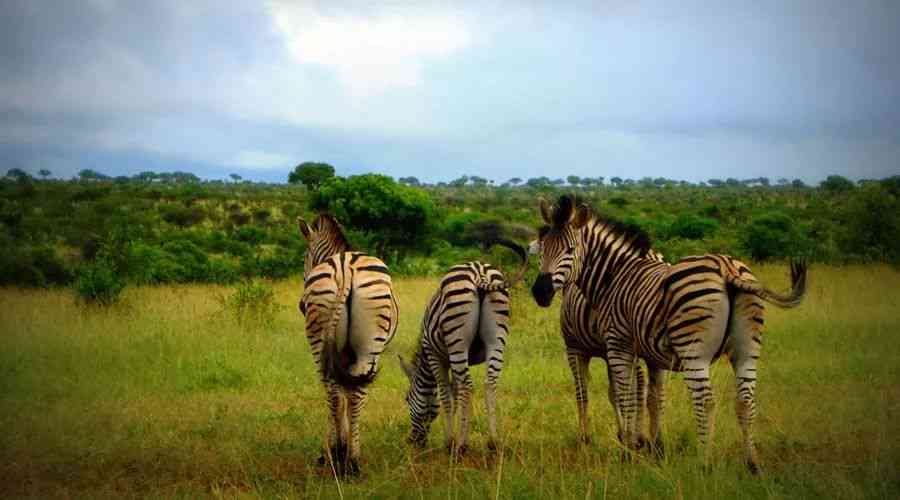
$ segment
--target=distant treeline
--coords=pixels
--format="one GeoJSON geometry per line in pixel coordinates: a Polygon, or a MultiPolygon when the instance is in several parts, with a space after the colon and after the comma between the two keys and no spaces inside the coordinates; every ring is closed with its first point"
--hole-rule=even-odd
{"type": "MultiPolygon", "coordinates": [[[[617,178],[511,179],[499,187],[479,176],[465,176],[451,182],[426,186],[410,176],[399,180],[376,174],[337,178],[327,164],[301,164],[291,175],[295,184],[257,184],[231,176],[233,182],[201,182],[194,174],[146,172],[133,177],[111,178],[89,169],[73,181],[50,180],[52,173],[43,169],[40,180],[14,168],[0,182],[0,243],[5,250],[0,256],[0,284],[27,286],[73,284],[86,292],[109,285],[197,282],[228,283],[251,277],[281,278],[302,273],[304,242],[298,235],[295,220],[325,209],[339,217],[355,247],[382,256],[397,275],[436,275],[457,262],[486,255],[479,243],[491,236],[503,235],[527,244],[539,222],[537,198],[553,199],[563,192],[573,193],[602,213],[645,229],[669,261],[694,253],[721,252],[757,261],[798,256],[829,263],[900,262],[900,176],[874,181],[855,182],[833,175],[816,188],[785,179],[710,180],[702,185],[664,179],[625,180],[617,178]]],[[[496,249],[489,259],[513,266],[514,257],[496,249]]]]}

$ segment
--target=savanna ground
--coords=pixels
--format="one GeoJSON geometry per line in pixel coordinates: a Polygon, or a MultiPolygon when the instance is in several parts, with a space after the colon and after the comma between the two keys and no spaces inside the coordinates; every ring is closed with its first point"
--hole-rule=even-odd
{"type": "MultiPolygon", "coordinates": [[[[396,282],[403,317],[363,416],[363,477],[340,483],[316,465],[326,420],[323,391],[318,383],[296,303],[302,289],[298,279],[274,283],[280,309],[273,322],[261,326],[241,325],[224,313],[217,298],[231,289],[210,285],[127,288],[123,303],[108,309],[79,306],[70,290],[0,290],[0,493],[4,497],[186,497],[209,496],[283,497],[642,498],[738,498],[781,497],[900,498],[900,353],[895,340],[900,327],[900,272],[885,266],[811,268],[808,299],[798,310],[769,310],[758,392],[760,411],[755,430],[766,474],[758,478],[745,473],[733,407],[734,383],[728,362],[716,363],[717,421],[709,468],[698,456],[687,391],[678,374],[670,377],[664,429],[668,454],[661,462],[640,457],[631,463],[622,463],[601,360],[593,363],[591,414],[594,444],[578,446],[573,388],[558,332],[558,298],[550,309],[537,308],[521,284],[513,295],[512,335],[499,395],[502,450],[498,455],[486,451],[482,367],[476,368],[475,419],[469,455],[453,464],[443,449],[443,420],[436,421],[427,450],[418,453],[407,446],[408,414],[403,399],[407,385],[395,357],[412,353],[425,303],[437,284],[437,279],[401,279],[396,282]]],[[[753,270],[771,288],[786,289],[789,275],[784,265],[756,266],[753,270]]]]}

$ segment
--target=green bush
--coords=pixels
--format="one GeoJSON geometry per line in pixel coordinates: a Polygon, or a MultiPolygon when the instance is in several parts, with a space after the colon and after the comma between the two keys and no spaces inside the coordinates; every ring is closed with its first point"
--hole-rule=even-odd
{"type": "Polygon", "coordinates": [[[740,233],[740,242],[742,249],[754,259],[760,261],[776,258],[796,257],[806,253],[809,245],[808,241],[790,217],[782,213],[774,212],[755,217],[740,233]]]}
{"type": "Polygon", "coordinates": [[[203,221],[206,217],[205,211],[199,207],[188,207],[176,205],[165,205],[159,208],[161,217],[165,222],[183,228],[190,227],[203,221]]]}
{"type": "Polygon", "coordinates": [[[73,273],[52,247],[42,245],[33,247],[29,246],[18,247],[4,244],[5,251],[0,253],[0,285],[15,285],[27,287],[45,287],[51,285],[67,285],[73,280],[73,273]]]}
{"type": "Polygon", "coordinates": [[[412,249],[417,247],[433,229],[433,221],[435,206],[427,191],[399,184],[387,176],[375,174],[367,174],[345,178],[335,177],[325,181],[309,198],[310,208],[315,211],[327,211],[348,227],[361,230],[372,231],[378,239],[379,255],[387,246],[398,249],[412,249]]]}
{"type": "Polygon", "coordinates": [[[844,254],[867,260],[877,260],[897,263],[900,262],[900,199],[887,188],[880,185],[873,185],[864,187],[848,208],[845,232],[840,242],[844,254]]]}
{"type": "Polygon", "coordinates": [[[675,237],[687,239],[698,240],[714,234],[720,226],[716,220],[689,214],[681,214],[675,220],[669,228],[669,237],[675,237]]]}
{"type": "Polygon", "coordinates": [[[74,285],[74,289],[79,299],[88,304],[110,305],[118,301],[125,284],[109,263],[104,260],[98,260],[86,264],[79,268],[74,285]]]}

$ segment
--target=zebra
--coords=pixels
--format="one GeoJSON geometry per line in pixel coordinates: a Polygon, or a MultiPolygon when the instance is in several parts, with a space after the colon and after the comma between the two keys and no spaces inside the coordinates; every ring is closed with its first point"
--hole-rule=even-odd
{"type": "MultiPolygon", "coordinates": [[[[606,347],[603,337],[594,333],[601,330],[604,318],[590,305],[574,282],[568,282],[563,289],[560,311],[560,328],[566,351],[566,359],[573,377],[579,427],[579,440],[586,444],[591,442],[588,421],[588,397],[589,367],[591,358],[596,357],[606,360],[606,347]]],[[[635,379],[637,395],[637,420],[639,428],[643,426],[645,408],[647,397],[644,372],[639,365],[635,371],[635,379]]],[[[608,386],[608,398],[615,411],[615,386],[612,382],[612,375],[607,364],[608,386]]],[[[663,254],[651,249],[647,253],[646,258],[658,262],[664,262],[663,254]]],[[[534,240],[529,247],[529,253],[539,254],[539,240],[534,240]]],[[[654,384],[649,395],[655,404],[660,394],[654,384]]],[[[642,434],[639,439],[642,445],[650,441],[642,434]]],[[[622,438],[621,422],[617,422],[619,426],[618,436],[622,438]]],[[[661,451],[660,444],[656,443],[655,451],[661,451]]],[[[650,423],[658,423],[658,418],[653,418],[650,423]]],[[[650,405],[654,412],[659,405],[650,405]]],[[[651,370],[651,376],[661,375],[651,370]]]]}
{"type": "Polygon", "coordinates": [[[707,451],[707,440],[713,429],[714,401],[709,378],[709,365],[723,354],[727,355],[735,373],[737,388],[736,411],[743,438],[745,462],[752,473],[759,472],[759,461],[751,429],[756,412],[755,391],[764,320],[764,301],[783,308],[791,308],[800,305],[806,289],[807,267],[803,261],[791,263],[792,291],[787,295],[780,295],[762,286],[745,264],[729,256],[712,254],[687,257],[672,265],[646,258],[651,244],[645,233],[594,213],[585,205],[576,206],[571,197],[562,196],[555,209],[542,199],[539,207],[546,226],[540,232],[540,269],[531,293],[539,306],[549,307],[556,290],[565,289],[567,283],[573,283],[602,320],[595,333],[605,344],[616,412],[624,445],[633,450],[641,445],[636,422],[638,410],[637,392],[632,386],[638,357],[650,366],[650,393],[657,391],[656,401],[650,396],[651,438],[660,443],[659,426],[662,409],[663,386],[660,374],[665,370],[685,372],[684,378],[691,392],[700,448],[707,451]]]}
{"type": "Polygon", "coordinates": [[[502,239],[491,241],[513,250],[522,259],[522,267],[512,280],[506,280],[502,271],[488,264],[477,261],[457,265],[449,269],[426,309],[422,323],[422,335],[412,362],[408,364],[400,357],[400,363],[411,383],[405,399],[410,410],[411,426],[409,441],[420,448],[426,445],[430,427],[443,406],[446,418],[446,446],[451,453],[464,454],[467,447],[473,385],[468,366],[487,362],[485,390],[485,401],[488,415],[489,449],[495,450],[498,442],[496,422],[496,388],[503,366],[503,355],[506,348],[510,317],[509,288],[522,279],[528,263],[526,250],[513,242],[502,239]],[[459,419],[457,432],[455,418],[459,419]]]}
{"type": "Polygon", "coordinates": [[[379,357],[394,337],[399,319],[399,311],[387,266],[379,259],[351,249],[337,220],[331,215],[319,214],[311,225],[298,218],[299,230],[308,242],[304,263],[305,289],[298,308],[305,317],[307,338],[327,395],[330,413],[330,420],[319,464],[324,465],[329,459],[338,474],[358,474],[360,453],[359,434],[359,416],[366,402],[367,387],[377,375],[379,357]]]}

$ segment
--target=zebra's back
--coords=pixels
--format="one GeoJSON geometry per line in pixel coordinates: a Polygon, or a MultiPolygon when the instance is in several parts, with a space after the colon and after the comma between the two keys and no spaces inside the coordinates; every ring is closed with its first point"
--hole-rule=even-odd
{"type": "Polygon", "coordinates": [[[328,335],[333,335],[334,348],[338,353],[337,368],[352,377],[374,378],[377,371],[378,358],[393,338],[396,331],[399,314],[397,302],[392,289],[392,282],[387,267],[380,259],[358,252],[342,252],[327,259],[316,267],[308,274],[300,307],[306,317],[306,334],[317,363],[323,368],[322,354],[328,335]]]}

